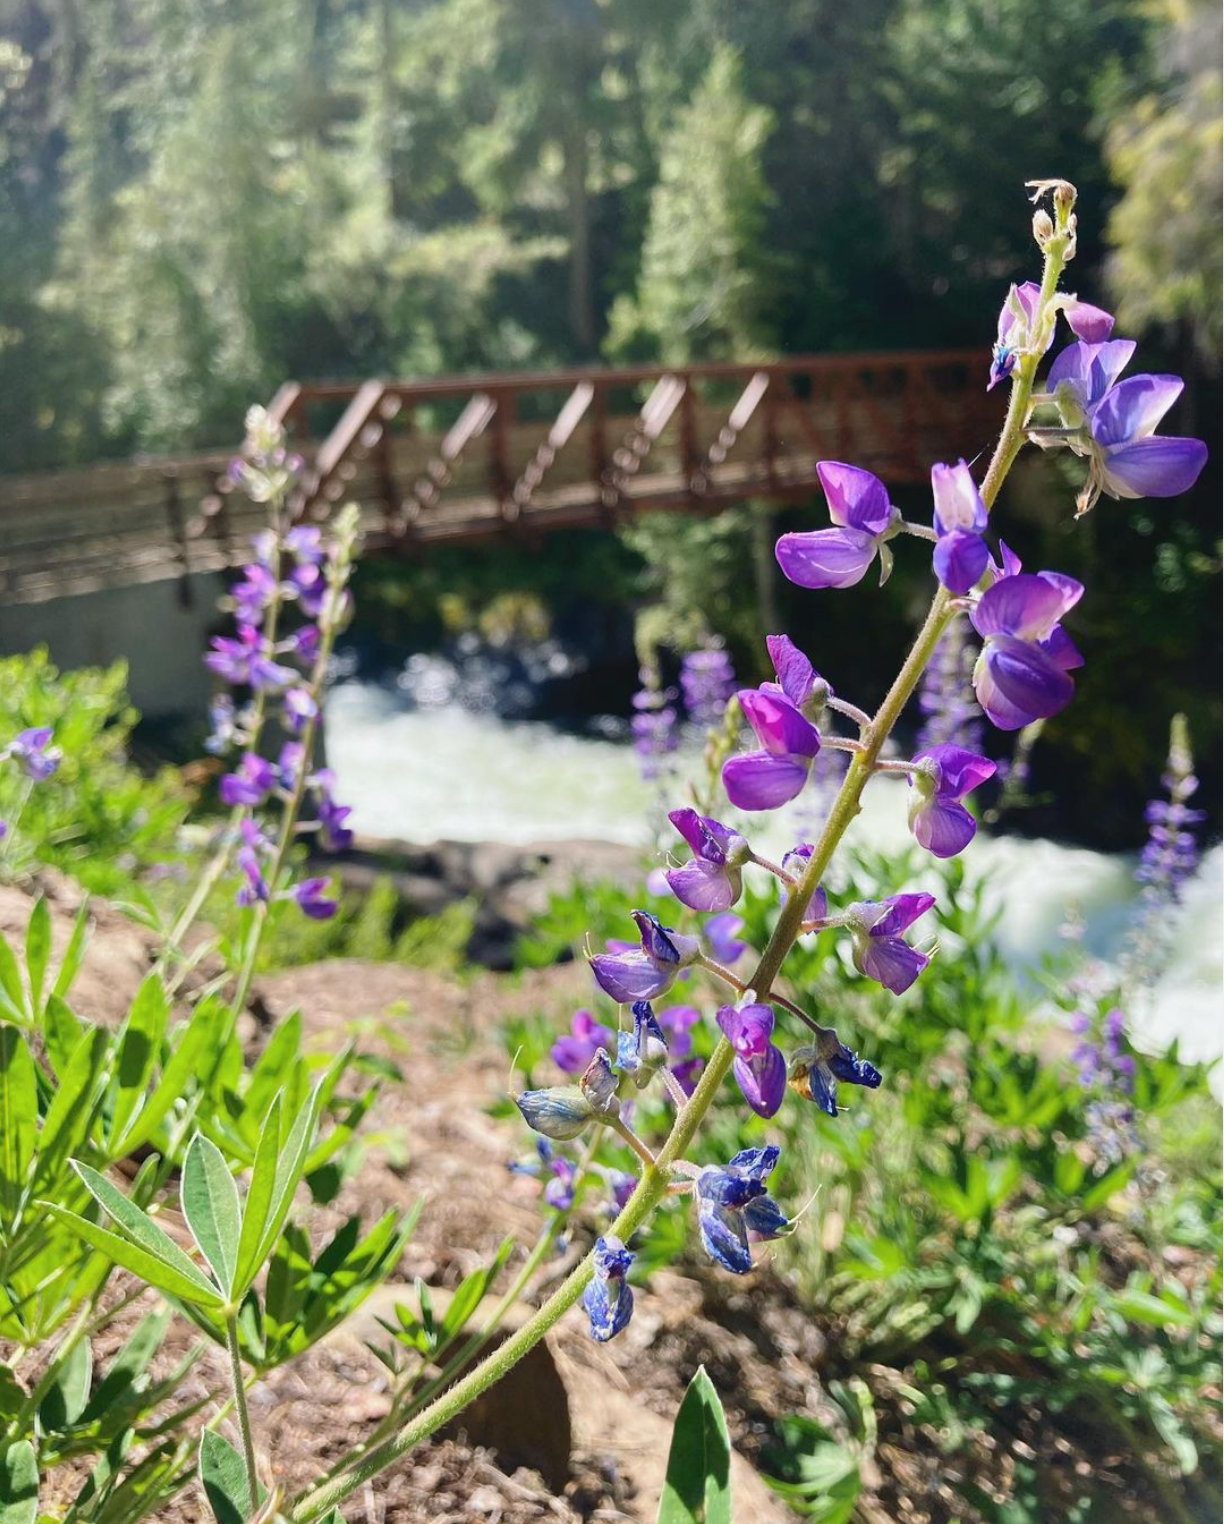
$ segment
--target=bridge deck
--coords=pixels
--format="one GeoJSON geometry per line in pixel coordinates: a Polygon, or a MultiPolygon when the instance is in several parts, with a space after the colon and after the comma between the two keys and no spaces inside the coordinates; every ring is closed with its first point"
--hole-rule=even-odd
{"type": "MultiPolygon", "coordinates": [[[[510,535],[534,537],[559,527],[611,524],[642,510],[664,508],[709,514],[746,499],[804,501],[815,493],[815,462],[822,458],[851,459],[894,483],[923,481],[932,460],[971,454],[989,443],[1001,419],[1001,406],[981,389],[985,358],[974,350],[894,355],[807,357],[767,364],[725,364],[673,369],[654,367],[452,379],[423,383],[377,382],[284,386],[272,405],[307,464],[305,483],[293,504],[297,517],[324,521],[339,501],[357,500],[363,507],[369,549],[386,552],[510,535]]],[[[34,602],[69,594],[226,568],[240,560],[265,511],[223,488],[224,454],[216,453],[30,478],[0,478],[0,590],[8,602],[34,602]]]]}

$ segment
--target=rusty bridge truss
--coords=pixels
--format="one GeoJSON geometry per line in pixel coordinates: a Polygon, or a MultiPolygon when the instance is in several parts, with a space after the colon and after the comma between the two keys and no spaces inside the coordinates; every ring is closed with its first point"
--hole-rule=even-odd
{"type": "MultiPolygon", "coordinates": [[[[419,382],[287,383],[269,405],[307,465],[292,511],[299,520],[324,521],[339,503],[355,499],[363,508],[367,550],[418,552],[425,546],[511,536],[532,540],[554,527],[614,526],[636,512],[658,508],[710,514],[744,500],[804,501],[816,494],[815,461],[840,458],[868,467],[892,484],[923,481],[933,460],[972,455],[989,444],[1001,421],[1001,403],[983,390],[987,358],[975,350],[798,357],[773,362],[582,370],[451,378],[419,382]]],[[[264,511],[226,488],[226,455],[211,454],[38,477],[0,479],[0,587],[8,601],[27,602],[100,588],[223,569],[241,560],[264,511]]]]}

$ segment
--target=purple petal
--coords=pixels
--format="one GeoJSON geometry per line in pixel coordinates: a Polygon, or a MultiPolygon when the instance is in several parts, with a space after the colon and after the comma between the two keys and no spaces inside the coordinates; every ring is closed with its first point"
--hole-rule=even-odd
{"type": "Polygon", "coordinates": [[[797,707],[801,707],[811,697],[817,677],[811,662],[786,635],[770,635],[765,640],[780,685],[785,696],[797,707]]]}
{"type": "Polygon", "coordinates": [[[1194,485],[1207,459],[1207,447],[1202,441],[1192,438],[1161,436],[1138,439],[1132,443],[1107,450],[1102,467],[1105,489],[1112,496],[1125,499],[1149,497],[1161,498],[1176,496],[1194,485]]]}
{"type": "Polygon", "coordinates": [[[897,995],[904,993],[915,981],[930,960],[927,956],[919,952],[899,937],[872,937],[862,945],[859,957],[861,972],[897,995]]]}
{"type": "Polygon", "coordinates": [[[724,912],[713,916],[705,923],[704,930],[712,954],[716,960],[725,965],[733,965],[745,951],[747,944],[738,938],[745,924],[741,917],[733,913],[724,912]]]}
{"type": "Polygon", "coordinates": [[[729,799],[738,808],[749,811],[775,809],[795,798],[802,790],[808,778],[811,763],[805,758],[777,755],[764,750],[730,758],[722,770],[723,784],[729,799]]]}
{"type": "Polygon", "coordinates": [[[665,992],[674,979],[674,969],[670,967],[662,969],[642,952],[637,950],[628,953],[596,955],[589,960],[597,984],[617,1003],[630,1004],[639,1000],[652,999],[665,992]]]}
{"type": "Polygon", "coordinates": [[[1064,389],[1085,412],[1096,406],[1112,388],[1135,352],[1136,346],[1133,341],[1121,340],[1105,343],[1077,343],[1069,345],[1057,356],[1048,373],[1046,386],[1051,395],[1064,389]]]}
{"type": "Polygon", "coordinates": [[[1039,647],[1064,671],[1072,670],[1083,666],[1084,659],[1073,641],[1061,624],[1055,626],[1048,637],[1039,643],[1039,647]]]}
{"type": "Polygon", "coordinates": [[[1111,336],[1115,320],[1113,315],[1091,304],[1077,300],[1071,303],[1064,309],[1067,322],[1078,338],[1092,344],[1102,343],[1111,336]]]}
{"type": "Polygon", "coordinates": [[[694,858],[690,862],[665,872],[667,884],[680,902],[692,909],[705,912],[729,910],[738,900],[742,882],[738,871],[733,875],[726,867],[694,858]]]}
{"type": "Polygon", "coordinates": [[[775,548],[776,557],[785,577],[798,585],[809,589],[844,588],[855,585],[864,577],[876,554],[876,541],[873,535],[854,527],[803,533],[789,533],[780,537],[775,548]]]}
{"type": "Polygon", "coordinates": [[[739,1008],[724,1006],[719,1008],[716,1019],[719,1027],[739,1056],[746,1059],[763,1056],[769,1047],[775,1024],[775,1013],[768,1004],[754,1003],[739,1008]]]}
{"type": "Polygon", "coordinates": [[[781,1106],[786,1091],[787,1079],[787,1065],[781,1050],[770,1043],[762,1055],[748,1059],[737,1057],[733,1063],[734,1074],[746,1101],[753,1111],[765,1118],[773,1116],[781,1106]]]}
{"type": "Polygon", "coordinates": [[[881,913],[873,922],[870,929],[872,936],[883,937],[893,936],[905,930],[935,905],[935,896],[925,892],[910,892],[888,897],[880,903],[881,913]]]}
{"type": "Polygon", "coordinates": [[[828,502],[830,516],[834,524],[866,531],[872,535],[879,534],[889,526],[893,512],[885,485],[870,472],[858,467],[837,462],[819,462],[815,468],[828,502]]]}
{"type": "Polygon", "coordinates": [[[1052,658],[1037,646],[1006,636],[997,636],[989,641],[978,661],[974,677],[976,695],[982,708],[997,727],[1009,731],[1021,728],[1039,718],[1047,718],[1060,711],[1074,695],[1074,682],[1052,658]]]}
{"type": "Polygon", "coordinates": [[[816,755],[820,747],[819,732],[785,696],[761,689],[741,690],[738,696],[744,714],[764,749],[778,756],[810,758],[816,755]]]}
{"type": "Polygon", "coordinates": [[[918,809],[912,817],[911,827],[916,840],[936,857],[943,859],[954,857],[967,846],[976,833],[977,824],[971,813],[959,802],[935,798],[918,809]]]}
{"type": "Polygon", "coordinates": [[[933,759],[939,767],[938,795],[943,798],[958,800],[994,775],[997,765],[989,759],[950,743],[932,746],[916,754],[914,760],[933,759]]]}
{"type": "Polygon", "coordinates": [[[1025,641],[1046,638],[1054,626],[1082,595],[1082,585],[1069,578],[1060,578],[1057,582],[1048,577],[1032,574],[1021,573],[1000,579],[983,594],[973,612],[972,621],[979,634],[986,636],[1015,636],[1025,641]]]}
{"type": "Polygon", "coordinates": [[[987,513],[967,463],[962,459],[955,466],[936,464],[931,467],[931,480],[934,503],[934,525],[938,534],[942,536],[954,530],[975,531],[980,534],[987,526],[987,513]]]}
{"type": "Polygon", "coordinates": [[[1091,429],[1094,440],[1104,448],[1128,443],[1151,435],[1182,392],[1184,384],[1177,376],[1142,374],[1121,382],[1102,400],[1092,415],[1091,429]]]}
{"type": "Polygon", "coordinates": [[[991,560],[989,550],[981,534],[974,531],[954,530],[941,536],[934,547],[933,558],[934,569],[941,584],[954,594],[965,594],[979,582],[991,560]]]}

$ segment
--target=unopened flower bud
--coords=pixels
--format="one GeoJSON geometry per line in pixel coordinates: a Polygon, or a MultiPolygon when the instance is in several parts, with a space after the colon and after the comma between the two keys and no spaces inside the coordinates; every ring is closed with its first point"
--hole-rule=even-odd
{"type": "Polygon", "coordinates": [[[587,1102],[592,1113],[603,1117],[614,1116],[619,1112],[619,1103],[616,1093],[618,1080],[613,1071],[609,1056],[605,1050],[599,1048],[579,1081],[580,1093],[587,1102]]]}
{"type": "Polygon", "coordinates": [[[1044,209],[1040,209],[1034,215],[1032,225],[1034,238],[1040,248],[1044,251],[1054,232],[1054,224],[1052,218],[1044,209]]]}
{"type": "Polygon", "coordinates": [[[579,1086],[567,1085],[523,1092],[516,1099],[516,1104],[528,1125],[546,1137],[558,1141],[567,1141],[579,1137],[594,1117],[594,1108],[579,1086]]]}

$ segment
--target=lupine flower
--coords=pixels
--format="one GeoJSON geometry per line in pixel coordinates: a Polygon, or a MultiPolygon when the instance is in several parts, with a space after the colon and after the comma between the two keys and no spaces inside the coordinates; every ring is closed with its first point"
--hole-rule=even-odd
{"type": "Polygon", "coordinates": [[[967,636],[965,621],[955,620],[945,631],[925,672],[918,697],[918,705],[924,717],[917,739],[918,747],[923,751],[940,744],[953,744],[971,751],[980,751],[982,742],[981,712],[973,697],[972,676],[975,659],[974,649],[967,636]]]}
{"type": "MultiPolygon", "coordinates": [[[[812,843],[802,842],[787,851],[782,860],[781,867],[797,879],[801,879],[809,864],[814,848],[812,843]]],[[[828,903],[827,894],[823,887],[818,885],[809,896],[803,912],[805,920],[824,919],[828,913],[828,903]]],[[[789,900],[790,890],[786,889],[783,894],[783,901],[789,900]]]]}
{"type": "Polygon", "coordinates": [[[8,744],[0,754],[0,761],[13,759],[31,782],[43,782],[52,776],[58,768],[62,757],[62,750],[50,745],[53,733],[52,726],[23,728],[8,744]]]}
{"type": "Polygon", "coordinates": [[[664,758],[676,750],[679,744],[677,711],[674,706],[676,690],[660,688],[657,674],[651,667],[643,666],[639,674],[642,685],[632,700],[634,711],[631,726],[634,737],[634,750],[638,757],[640,774],[645,781],[655,780],[661,772],[664,758]]]}
{"type": "Polygon", "coordinates": [[[693,1050],[692,1030],[700,1020],[700,1013],[692,1006],[678,1005],[665,1008],[657,1013],[657,1019],[666,1036],[670,1057],[673,1062],[688,1060],[693,1050]]]}
{"type": "Polygon", "coordinates": [[[776,557],[786,578],[800,586],[817,589],[850,587],[861,581],[878,553],[881,558],[881,581],[885,580],[891,568],[891,555],[884,543],[898,530],[901,515],[890,503],[885,485],[869,471],[839,462],[818,462],[816,469],[827,500],[834,529],[785,534],[776,541],[776,557]]]}
{"type": "Polygon", "coordinates": [[[1155,435],[1155,428],[1183,391],[1183,382],[1176,376],[1140,375],[1116,384],[1093,410],[1089,422],[1092,446],[1092,462],[1089,479],[1079,500],[1079,513],[1087,512],[1101,492],[1115,499],[1160,498],[1175,496],[1189,489],[1196,481],[1207,459],[1207,446],[1199,439],[1155,435]]]}
{"type": "Polygon", "coordinates": [[[260,805],[282,780],[280,768],[258,755],[253,753],[246,753],[239,762],[234,772],[224,775],[220,781],[219,792],[222,802],[229,806],[245,806],[252,807],[260,805]]]}
{"type": "Polygon", "coordinates": [[[972,622],[985,641],[973,674],[977,699],[992,723],[1002,730],[1017,730],[1037,719],[1049,717],[1064,708],[1075,692],[1069,672],[1083,664],[1081,655],[1059,622],[1080,599],[1084,587],[1075,579],[1056,573],[1023,574],[1017,570],[996,580],[982,596],[971,613],[972,622]]]}
{"type": "Polygon", "coordinates": [[[609,1055],[604,1049],[597,1049],[588,1066],[579,1080],[579,1088],[590,1104],[595,1115],[606,1117],[616,1115],[620,1109],[617,1094],[618,1081],[609,1055]]]}
{"type": "MultiPolygon", "coordinates": [[[[1040,303],[1040,286],[1033,282],[1026,282],[1019,286],[1012,285],[999,315],[996,342],[993,349],[988,391],[1011,374],[1020,355],[1030,351],[1036,337],[1033,326],[1040,303]]],[[[1043,353],[1052,338],[1052,332],[1042,348],[1043,353]]]]}
{"type": "Polygon", "coordinates": [[[977,821],[960,800],[996,773],[996,763],[952,744],[929,748],[917,754],[913,760],[922,766],[908,778],[914,794],[909,809],[909,826],[919,844],[941,859],[955,856],[967,846],[976,833],[977,821]]]}
{"type": "Polygon", "coordinates": [[[330,772],[326,773],[327,782],[323,771],[314,778],[318,789],[315,806],[320,828],[320,840],[325,849],[336,852],[346,850],[352,845],[354,832],[345,824],[353,808],[337,804],[330,791],[330,772]]]}
{"type": "Polygon", "coordinates": [[[691,721],[704,729],[712,728],[721,722],[726,705],[735,690],[735,674],[728,653],[719,645],[687,653],[681,663],[680,682],[685,708],[691,721]]]}
{"type": "Polygon", "coordinates": [[[752,1266],[748,1235],[750,1231],[765,1239],[778,1237],[789,1225],[787,1217],[769,1195],[764,1181],[776,1166],[781,1152],[774,1144],[764,1147],[744,1150],[734,1155],[726,1167],[708,1166],[700,1172],[696,1184],[700,1236],[707,1253],[722,1267],[736,1274],[747,1274],[752,1266]]]}
{"type": "Polygon", "coordinates": [[[607,1342],[629,1323],[633,1306],[633,1295],[626,1278],[634,1257],[618,1237],[602,1236],[597,1239],[594,1250],[594,1277],[584,1290],[583,1305],[590,1319],[590,1331],[592,1338],[599,1342],[607,1342]]]}
{"type": "Polygon", "coordinates": [[[677,868],[668,870],[665,875],[666,883],[682,904],[699,911],[726,911],[737,902],[742,891],[742,865],[749,855],[748,843],[741,835],[715,820],[700,815],[690,807],[671,811],[668,817],[693,851],[693,859],[677,868]]]}
{"type": "Polygon", "coordinates": [[[695,1056],[672,1066],[671,1072],[686,1096],[691,1096],[696,1088],[697,1081],[704,1066],[704,1059],[695,1056]]]}
{"type": "Polygon", "coordinates": [[[286,690],[283,700],[284,717],[288,728],[295,734],[300,734],[307,722],[317,718],[320,708],[308,688],[295,686],[286,690]]]}
{"type": "Polygon", "coordinates": [[[320,566],[307,562],[298,564],[291,572],[287,588],[296,598],[303,613],[313,620],[322,613],[328,593],[328,581],[320,566]]]}
{"type": "Polygon", "coordinates": [[[1115,323],[1113,315],[1100,308],[1074,298],[1062,308],[1068,324],[1079,339],[1095,344],[1109,339],[1115,323]]]}
{"type": "Polygon", "coordinates": [[[546,1203],[558,1211],[568,1211],[573,1205],[578,1171],[573,1162],[564,1155],[556,1152],[548,1138],[541,1136],[537,1141],[537,1157],[528,1162],[512,1161],[507,1166],[512,1173],[539,1177],[545,1170],[552,1175],[543,1192],[546,1203]]]}
{"type": "Polygon", "coordinates": [[[550,1139],[557,1141],[569,1141],[581,1135],[594,1117],[594,1109],[590,1101],[577,1084],[525,1091],[515,1098],[515,1103],[529,1127],[550,1139]]]}
{"type": "Polygon", "coordinates": [[[787,696],[773,685],[754,690],[741,690],[738,701],[760,744],[758,751],[732,757],[724,764],[722,778],[728,797],[738,808],[753,811],[777,808],[799,795],[807,781],[813,760],[821,748],[819,732],[787,696]]]}
{"type": "Polygon", "coordinates": [[[725,912],[710,917],[704,924],[703,930],[712,956],[717,962],[727,966],[733,965],[745,952],[747,944],[738,936],[744,925],[743,918],[732,912],[725,912]]]}
{"type": "Polygon", "coordinates": [[[321,636],[318,624],[307,623],[300,626],[290,638],[287,648],[304,661],[313,661],[318,652],[321,636]]]}
{"type": "Polygon", "coordinates": [[[307,917],[317,920],[327,919],[334,915],[338,906],[338,901],[327,894],[331,881],[325,877],[314,877],[303,880],[288,891],[288,897],[292,899],[307,917]]]}
{"type": "Polygon", "coordinates": [[[771,1040],[775,1024],[775,1013],[768,1004],[752,1003],[740,1007],[722,1006],[717,1013],[717,1024],[735,1051],[733,1071],[745,1099],[753,1110],[762,1117],[771,1117],[779,1108],[786,1093],[787,1065],[782,1052],[771,1040]]]}
{"type": "MultiPolygon", "coordinates": [[[[250,906],[271,900],[271,890],[263,874],[258,848],[264,840],[256,827],[250,831],[244,831],[244,841],[235,854],[235,859],[244,879],[237,892],[237,903],[242,906],[250,906]]],[[[253,822],[246,821],[243,826],[253,826],[253,822]]]]}
{"type": "Polygon", "coordinates": [[[934,569],[942,585],[955,594],[964,594],[977,584],[986,570],[990,557],[983,535],[987,525],[987,511],[967,465],[963,459],[955,466],[936,464],[930,469],[934,506],[933,522],[937,537],[933,558],[934,569]]]}
{"type": "Polygon", "coordinates": [[[701,954],[699,939],[664,928],[656,917],[645,911],[635,910],[632,914],[640,932],[640,946],[630,951],[597,955],[589,960],[596,983],[618,1003],[632,1004],[639,1000],[652,1000],[667,992],[680,970],[695,963],[701,954]]]}
{"type": "Polygon", "coordinates": [[[578,1075],[586,1069],[597,1050],[601,1048],[611,1054],[616,1047],[616,1033],[606,1026],[598,1022],[589,1010],[580,1009],[572,1016],[570,1033],[558,1038],[551,1048],[552,1059],[563,1072],[578,1075]]]}
{"type": "Polygon", "coordinates": [[[1080,1084],[1091,1098],[1085,1112],[1090,1140],[1099,1156],[1110,1163],[1118,1162],[1139,1145],[1134,1126],[1133,1094],[1136,1068],[1134,1057],[1124,1049],[1125,1016],[1121,1009],[1115,1007],[1106,1013],[1097,1036],[1097,1021],[1093,1013],[1080,1009],[1071,1016],[1071,1029],[1081,1039],[1072,1053],[1080,1084]]]}
{"type": "Polygon", "coordinates": [[[237,620],[240,624],[253,626],[259,623],[265,611],[278,594],[280,586],[278,579],[268,565],[258,561],[242,568],[242,577],[231,590],[237,620]]]}
{"type": "Polygon", "coordinates": [[[909,945],[901,934],[935,904],[934,896],[927,893],[903,893],[878,901],[860,902],[850,906],[848,911],[854,938],[854,963],[860,972],[899,996],[906,991],[930,961],[929,957],[909,945]]]}
{"type": "Polygon", "coordinates": [[[203,743],[205,750],[214,755],[221,755],[230,749],[236,741],[238,728],[236,707],[231,697],[227,694],[219,694],[210,704],[210,719],[212,727],[210,734],[203,743]]]}
{"type": "Polygon", "coordinates": [[[631,1197],[638,1183],[637,1177],[624,1171],[605,1169],[600,1172],[611,1190],[612,1200],[612,1209],[616,1212],[623,1210],[631,1197]]]}
{"type": "Polygon", "coordinates": [[[789,1083],[799,1096],[814,1103],[832,1117],[838,1116],[837,1088],[838,1080],[874,1089],[879,1087],[882,1077],[877,1069],[840,1042],[835,1031],[826,1029],[815,1043],[799,1050],[793,1055],[788,1072],[789,1083]]]}
{"type": "Polygon", "coordinates": [[[1052,364],[1046,380],[1047,392],[1056,400],[1062,420],[1071,428],[1082,427],[1091,413],[1113,387],[1135,352],[1136,346],[1132,340],[1118,340],[1109,342],[1073,343],[1062,350],[1052,364]]]}
{"type": "Polygon", "coordinates": [[[297,676],[293,669],[275,662],[266,654],[261,633],[253,625],[239,624],[237,638],[214,637],[211,643],[213,649],[205,658],[205,664],[222,679],[235,685],[244,684],[258,690],[275,690],[293,682],[297,676]]]}
{"type": "Polygon", "coordinates": [[[1194,874],[1198,860],[1198,847],[1193,828],[1206,820],[1206,813],[1187,804],[1199,787],[1194,771],[1185,716],[1177,716],[1172,725],[1168,760],[1162,780],[1169,797],[1150,801],[1144,811],[1150,832],[1134,877],[1144,888],[1145,910],[1156,904],[1178,904],[1183,885],[1194,874]]]}
{"type": "Polygon", "coordinates": [[[669,1054],[667,1039],[650,1003],[643,1000],[634,1003],[632,1008],[633,1026],[631,1031],[620,1031],[617,1035],[616,1068],[631,1075],[637,1088],[644,1088],[661,1066],[667,1062],[669,1054]]]}
{"type": "Polygon", "coordinates": [[[299,525],[292,528],[284,535],[284,548],[300,564],[319,565],[323,562],[325,554],[320,527],[311,525],[299,525]]]}

